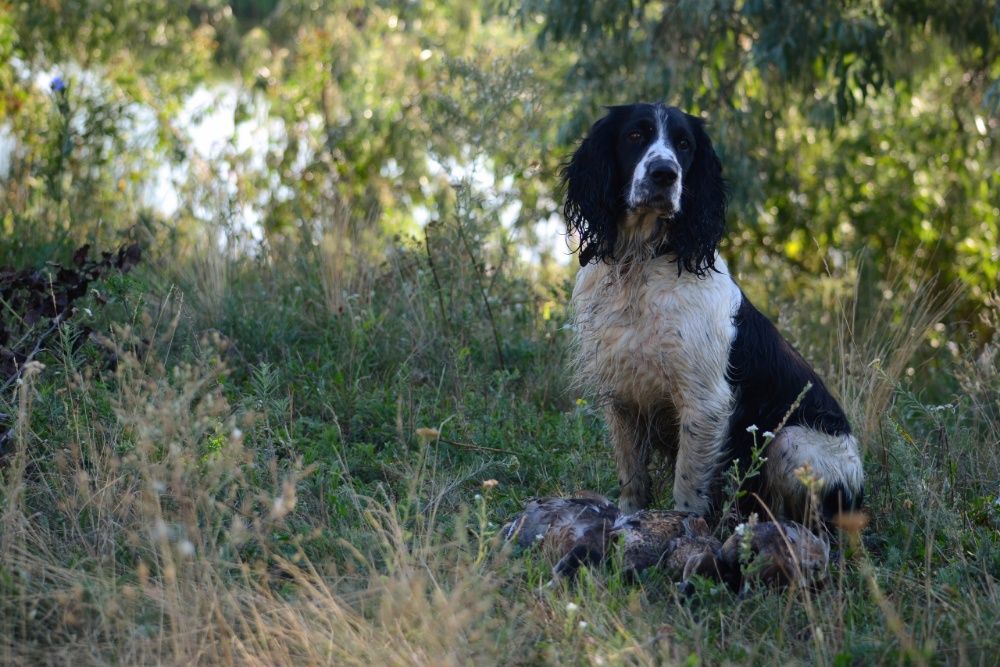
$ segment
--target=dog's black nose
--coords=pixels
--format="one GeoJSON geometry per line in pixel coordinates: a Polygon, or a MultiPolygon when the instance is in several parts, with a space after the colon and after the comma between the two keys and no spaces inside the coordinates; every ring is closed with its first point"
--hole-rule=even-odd
{"type": "Polygon", "coordinates": [[[656,185],[663,187],[671,185],[677,181],[679,174],[679,166],[676,162],[667,160],[659,160],[649,165],[649,179],[656,185]]]}

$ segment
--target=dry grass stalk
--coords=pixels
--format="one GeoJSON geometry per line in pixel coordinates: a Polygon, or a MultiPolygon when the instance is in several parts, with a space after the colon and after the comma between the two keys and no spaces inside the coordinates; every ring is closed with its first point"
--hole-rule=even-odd
{"type": "Polygon", "coordinates": [[[942,289],[930,282],[911,283],[906,268],[901,267],[882,292],[887,297],[880,300],[873,313],[864,322],[858,321],[859,281],[855,281],[853,297],[846,303],[841,303],[840,325],[837,329],[837,355],[841,366],[839,374],[840,394],[845,402],[845,407],[859,428],[859,439],[863,447],[870,447],[877,439],[900,381],[919,349],[925,345],[927,333],[952,310],[962,294],[960,286],[952,285],[942,289]],[[906,298],[889,298],[904,293],[906,298]]]}

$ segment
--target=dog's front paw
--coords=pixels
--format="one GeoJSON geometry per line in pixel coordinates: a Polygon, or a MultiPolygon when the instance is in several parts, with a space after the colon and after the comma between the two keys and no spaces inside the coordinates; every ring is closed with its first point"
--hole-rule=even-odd
{"type": "Polygon", "coordinates": [[[618,506],[623,513],[629,514],[648,507],[652,501],[651,480],[648,473],[644,470],[631,476],[626,483],[621,484],[619,501],[618,506]]]}
{"type": "Polygon", "coordinates": [[[622,488],[619,501],[619,508],[623,514],[630,514],[640,510],[644,509],[650,505],[652,499],[648,489],[636,484],[631,484],[622,488]]]}
{"type": "Polygon", "coordinates": [[[648,504],[648,501],[644,502],[632,495],[622,492],[619,502],[619,508],[624,515],[631,514],[645,508],[648,504]]]}
{"type": "Polygon", "coordinates": [[[692,490],[682,489],[675,487],[674,492],[674,509],[681,511],[692,512],[702,516],[707,516],[711,510],[711,501],[708,496],[700,495],[692,490]]]}

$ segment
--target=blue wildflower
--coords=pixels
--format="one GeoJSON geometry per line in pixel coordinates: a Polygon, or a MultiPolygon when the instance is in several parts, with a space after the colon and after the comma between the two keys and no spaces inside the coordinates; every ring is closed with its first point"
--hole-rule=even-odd
{"type": "Polygon", "coordinates": [[[66,84],[62,77],[57,75],[51,80],[50,84],[50,88],[53,92],[58,93],[63,92],[66,88],[66,84]]]}

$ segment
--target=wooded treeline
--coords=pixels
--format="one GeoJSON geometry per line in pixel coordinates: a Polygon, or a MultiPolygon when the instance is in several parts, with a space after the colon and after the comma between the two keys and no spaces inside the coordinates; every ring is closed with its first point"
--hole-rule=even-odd
{"type": "Polygon", "coordinates": [[[272,238],[310,228],[346,208],[370,238],[421,232],[419,223],[455,215],[455,179],[488,177],[489,192],[474,203],[498,243],[534,244],[537,224],[558,211],[558,166],[605,104],[661,99],[708,117],[732,192],[731,234],[723,252],[739,270],[763,272],[768,279],[819,274],[865,258],[878,268],[894,263],[943,283],[959,278],[967,287],[966,314],[996,289],[1000,258],[1000,5],[986,0],[949,3],[879,0],[845,2],[754,0],[577,3],[554,0],[419,3],[299,0],[99,0],[28,2],[0,0],[0,131],[11,154],[1,175],[4,234],[20,247],[0,251],[0,264],[35,246],[43,254],[116,234],[140,221],[151,236],[178,239],[211,221],[235,227],[248,217],[272,238]],[[233,98],[231,124],[253,123],[268,130],[244,142],[233,140],[210,161],[199,155],[184,106],[197,92],[233,98]],[[168,163],[177,206],[164,215],[150,180],[168,163]],[[57,75],[66,85],[59,91],[46,85],[57,75]]]}

